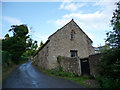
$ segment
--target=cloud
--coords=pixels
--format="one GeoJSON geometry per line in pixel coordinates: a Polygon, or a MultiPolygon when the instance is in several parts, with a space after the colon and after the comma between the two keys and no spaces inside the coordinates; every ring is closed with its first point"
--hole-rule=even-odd
{"type": "MultiPolygon", "coordinates": [[[[82,9],[79,9],[75,12],[74,12],[67,14],[63,15],[61,19],[57,19],[55,22],[58,27],[60,27],[64,25],[73,18],[77,23],[80,27],[83,27],[81,28],[87,31],[92,30],[107,30],[110,26],[110,21],[112,17],[113,13],[113,11],[114,11],[116,7],[115,4],[115,0],[114,2],[110,0],[110,2],[107,1],[109,0],[99,0],[101,1],[92,3],[92,6],[90,6],[95,8],[97,7],[101,7],[98,9],[95,10],[97,11],[87,13],[87,10],[86,13],[82,13],[82,9]]],[[[93,11],[92,9],[91,11],[93,11]]],[[[89,3],[88,4],[89,6],[89,3]]]]}
{"type": "MultiPolygon", "coordinates": [[[[87,3],[90,2],[94,2],[95,3],[94,6],[99,6],[97,5],[101,6],[105,6],[106,4],[115,2],[119,1],[117,0],[63,0],[62,3],[59,8],[60,9],[68,10],[74,12],[72,11],[76,11],[80,8],[86,5],[87,7],[87,3]]],[[[110,5],[110,6],[112,5],[108,4],[110,5]]],[[[103,9],[104,9],[104,8],[103,7],[103,9]]],[[[107,6],[108,6],[108,5],[107,5],[107,6]]]]}
{"type": "MultiPolygon", "coordinates": [[[[104,26],[105,27],[108,21],[105,21],[105,17],[106,18],[103,14],[103,13],[96,12],[94,13],[84,14],[77,12],[79,13],[73,13],[64,15],[62,18],[63,19],[60,19],[56,20],[56,25],[60,27],[64,25],[69,22],[72,18],[76,21],[79,26],[86,30],[94,30],[98,29],[98,26],[101,27],[99,26],[104,26]]],[[[103,29],[103,27],[99,28],[99,29],[103,29]]]]}
{"type": "Polygon", "coordinates": [[[17,25],[22,24],[21,20],[20,20],[16,18],[7,16],[3,16],[3,20],[4,20],[11,24],[16,24],[17,25]]]}
{"type": "Polygon", "coordinates": [[[55,24],[58,25],[56,26],[60,28],[61,27],[70,21],[70,20],[66,18],[61,18],[63,19],[59,19],[55,21],[55,24]]]}
{"type": "MultiPolygon", "coordinates": [[[[81,8],[82,6],[76,9],[73,9],[72,12],[67,13],[65,14],[60,18],[54,21],[54,22],[58,28],[60,28],[70,21],[71,19],[75,19],[74,20],[80,27],[93,41],[94,46],[98,45],[100,43],[105,44],[103,43],[105,38],[105,33],[111,30],[112,29],[110,21],[112,19],[113,13],[116,8],[116,7],[115,3],[119,1],[117,0],[97,0],[99,1],[89,2],[85,2],[84,8],[81,8]],[[98,37],[99,36],[101,37],[98,37]]],[[[78,3],[70,2],[66,2],[65,4],[63,3],[60,5],[61,9],[69,10],[71,10],[64,7],[67,7],[67,3],[69,6],[71,3],[74,4],[74,5],[79,3],[82,4],[82,2],[76,2],[78,3]]]]}
{"type": "Polygon", "coordinates": [[[65,21],[65,19],[70,19],[74,18],[75,20],[78,24],[80,26],[84,29],[87,30],[103,30],[107,28],[105,27],[110,25],[109,24],[110,16],[106,15],[103,14],[105,13],[101,13],[97,11],[98,12],[85,14],[79,13],[74,13],[67,15],[63,16],[63,21],[65,21]]]}
{"type": "Polygon", "coordinates": [[[71,11],[75,11],[79,9],[79,8],[84,6],[86,4],[81,3],[83,4],[79,3],[75,3],[67,2],[63,2],[60,6],[59,10],[60,9],[63,9],[71,11]]]}

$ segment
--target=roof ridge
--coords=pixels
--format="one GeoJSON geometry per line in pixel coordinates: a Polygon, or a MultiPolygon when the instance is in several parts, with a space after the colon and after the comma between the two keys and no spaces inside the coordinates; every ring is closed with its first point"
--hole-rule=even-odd
{"type": "Polygon", "coordinates": [[[88,36],[80,27],[74,20],[72,17],[71,21],[70,21],[62,27],[55,32],[47,38],[49,39],[56,33],[66,26],[71,22],[73,21],[79,28],[88,38],[93,44],[93,42],[88,36]]]}
{"type": "Polygon", "coordinates": [[[74,20],[73,21],[79,28],[90,40],[92,43],[94,42],[88,37],[88,36],[80,27],[74,20]]]}
{"type": "Polygon", "coordinates": [[[62,27],[55,32],[51,35],[47,38],[50,39],[53,35],[66,26],[71,22],[75,20],[71,19],[71,21],[70,21],[62,27]]]}

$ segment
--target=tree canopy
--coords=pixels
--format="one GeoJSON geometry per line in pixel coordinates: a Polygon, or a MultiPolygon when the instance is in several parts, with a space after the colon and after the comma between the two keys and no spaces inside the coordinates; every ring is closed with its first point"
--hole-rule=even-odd
{"type": "Polygon", "coordinates": [[[111,24],[113,27],[113,31],[108,32],[107,35],[107,41],[109,42],[110,46],[115,47],[116,47],[120,48],[120,0],[117,4],[116,2],[117,7],[113,13],[113,18],[112,16],[111,24]]]}
{"type": "Polygon", "coordinates": [[[111,22],[112,27],[113,25],[113,30],[105,34],[107,34],[107,40],[105,41],[109,41],[108,42],[111,47],[111,49],[105,50],[105,51],[100,59],[99,63],[99,67],[97,71],[98,71],[99,75],[98,81],[100,86],[100,87],[105,88],[120,88],[120,2],[116,3],[117,7],[113,13],[113,16],[111,22]]]}
{"type": "Polygon", "coordinates": [[[9,37],[9,34],[7,34],[5,35],[5,39],[2,40],[2,50],[7,51],[12,54],[12,58],[13,62],[18,63],[19,63],[19,59],[22,54],[26,51],[27,44],[26,41],[28,37],[29,39],[29,35],[27,35],[28,33],[28,29],[26,25],[14,25],[10,27],[12,28],[8,31],[11,32],[13,32],[13,36],[9,37]]]}

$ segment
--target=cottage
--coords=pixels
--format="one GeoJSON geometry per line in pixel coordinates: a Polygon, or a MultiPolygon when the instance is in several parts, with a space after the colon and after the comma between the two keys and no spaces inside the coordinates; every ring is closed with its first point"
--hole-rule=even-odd
{"type": "Polygon", "coordinates": [[[36,64],[42,68],[45,69],[50,69],[54,68],[58,66],[57,59],[58,56],[75,57],[78,57],[83,58],[87,57],[91,54],[94,54],[94,49],[92,45],[93,42],[92,41],[85,33],[76,23],[73,19],[71,21],[51,35],[46,42],[35,56],[34,59],[36,64]]]}

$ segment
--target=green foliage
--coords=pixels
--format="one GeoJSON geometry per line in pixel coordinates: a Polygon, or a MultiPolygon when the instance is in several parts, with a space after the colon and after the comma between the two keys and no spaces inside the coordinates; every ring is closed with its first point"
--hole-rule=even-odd
{"type": "MultiPolygon", "coordinates": [[[[65,79],[70,80],[79,84],[86,87],[90,87],[89,88],[93,86],[88,85],[85,83],[84,82],[84,81],[89,80],[91,79],[91,77],[87,77],[79,76],[76,74],[68,72],[62,71],[61,71],[57,69],[46,70],[42,69],[38,66],[33,63],[32,63],[34,66],[42,72],[51,76],[60,77],[65,79]]],[[[92,79],[93,80],[93,77],[92,79]]]]}
{"type": "Polygon", "coordinates": [[[59,71],[63,71],[63,69],[60,65],[59,67],[59,71]]]}
{"type": "Polygon", "coordinates": [[[40,50],[43,45],[43,42],[41,40],[40,47],[38,48],[38,52],[40,50]]]}
{"type": "Polygon", "coordinates": [[[40,49],[43,45],[43,42],[41,40],[40,47],[40,49]]]}
{"type": "Polygon", "coordinates": [[[120,15],[119,17],[120,13],[120,2],[118,2],[117,5],[118,6],[114,13],[113,12],[113,16],[111,22],[111,23],[113,27],[113,31],[108,32],[107,35],[107,40],[109,43],[109,44],[112,48],[108,50],[105,50],[101,58],[100,57],[99,67],[97,71],[98,71],[99,76],[97,78],[99,85],[102,88],[120,88],[120,15]]]}
{"type": "Polygon", "coordinates": [[[47,70],[47,72],[52,74],[56,76],[67,77],[78,77],[78,75],[74,73],[68,72],[63,71],[62,67],[60,65],[59,70],[54,69],[50,70],[47,70]]]}
{"type": "Polygon", "coordinates": [[[19,63],[23,63],[28,62],[29,58],[27,57],[21,56],[19,59],[19,63]]]}
{"type": "Polygon", "coordinates": [[[27,45],[27,49],[25,53],[23,53],[23,56],[27,57],[32,56],[34,56],[37,50],[38,44],[37,46],[37,41],[33,41],[30,37],[27,41],[28,41],[27,45]]]}
{"type": "Polygon", "coordinates": [[[57,59],[57,61],[60,65],[61,57],[62,56],[58,56],[57,59]]]}
{"type": "Polygon", "coordinates": [[[120,48],[111,48],[113,49],[106,50],[106,51],[102,56],[100,59],[99,66],[98,71],[97,69],[99,76],[97,78],[98,84],[99,82],[99,87],[104,88],[120,88],[119,84],[120,86],[120,76],[119,78],[120,74],[120,48]]]}
{"type": "Polygon", "coordinates": [[[119,56],[120,52],[120,49],[114,48],[107,50],[102,56],[100,59],[99,65],[99,69],[98,70],[100,75],[103,76],[110,76],[116,78],[119,76],[120,76],[120,70],[117,68],[120,68],[120,54],[119,56]]]}
{"type": "Polygon", "coordinates": [[[4,63],[9,63],[11,60],[12,54],[11,54],[7,51],[2,51],[2,65],[6,64],[4,63]]]}
{"type": "Polygon", "coordinates": [[[108,41],[110,45],[110,46],[115,47],[116,47],[120,48],[120,0],[117,4],[116,2],[117,6],[116,10],[113,12],[113,18],[112,16],[111,24],[113,27],[113,31],[111,31],[107,33],[107,37],[108,37],[106,41],[108,41]]]}
{"type": "Polygon", "coordinates": [[[11,54],[7,51],[3,51],[1,52],[2,54],[2,72],[7,72],[9,69],[10,68],[15,64],[12,62],[12,54],[11,54]]]}
{"type": "Polygon", "coordinates": [[[37,54],[42,47],[43,46],[43,42],[41,41],[40,45],[37,50],[36,49],[34,55],[36,55],[36,52],[37,54]]]}
{"type": "Polygon", "coordinates": [[[6,34],[5,37],[5,39],[8,39],[9,38],[9,34],[6,34]]]}
{"type": "Polygon", "coordinates": [[[19,63],[19,59],[26,50],[27,45],[26,42],[27,38],[29,38],[29,36],[27,36],[28,32],[28,29],[26,25],[14,25],[10,27],[12,28],[8,31],[12,31],[13,32],[13,36],[12,37],[8,37],[8,35],[5,36],[8,38],[3,39],[2,42],[2,50],[7,51],[11,54],[12,54],[12,61],[17,64],[19,63]]]}
{"type": "Polygon", "coordinates": [[[108,45],[107,43],[103,46],[98,47],[99,49],[99,51],[97,52],[103,53],[107,50],[110,49],[109,43],[108,45]]]}
{"type": "Polygon", "coordinates": [[[28,33],[28,27],[25,25],[12,25],[10,30],[8,30],[13,32],[13,37],[20,37],[21,39],[21,37],[25,38],[28,33]]]}
{"type": "Polygon", "coordinates": [[[107,77],[97,76],[97,78],[96,78],[99,83],[99,88],[120,88],[120,79],[119,78],[115,79],[111,77],[107,77]]]}

